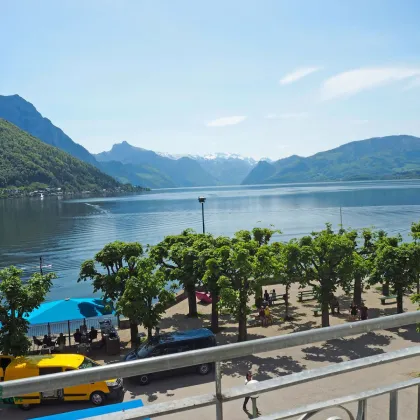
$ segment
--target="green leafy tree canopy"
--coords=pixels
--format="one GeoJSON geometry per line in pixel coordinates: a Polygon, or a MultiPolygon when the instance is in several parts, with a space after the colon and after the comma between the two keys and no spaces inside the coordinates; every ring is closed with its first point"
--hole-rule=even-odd
{"type": "Polygon", "coordinates": [[[52,285],[52,280],[57,276],[53,273],[42,275],[38,273],[33,274],[29,280],[24,283],[21,278],[23,271],[13,266],[11,266],[0,271],[0,350],[4,354],[9,354],[15,356],[26,355],[31,347],[31,343],[26,335],[28,329],[29,323],[24,317],[40,306],[45,299],[52,285]]]}

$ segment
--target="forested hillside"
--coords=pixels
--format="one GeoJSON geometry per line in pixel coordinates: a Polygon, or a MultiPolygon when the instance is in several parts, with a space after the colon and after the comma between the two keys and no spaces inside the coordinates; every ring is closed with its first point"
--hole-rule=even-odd
{"type": "Polygon", "coordinates": [[[8,189],[25,187],[31,189],[46,187],[55,188],[61,187],[66,192],[97,191],[105,189],[126,191],[134,188],[130,185],[123,185],[111,177],[103,173],[95,167],[71,156],[55,147],[46,144],[7,121],[0,119],[0,189],[8,189]]]}

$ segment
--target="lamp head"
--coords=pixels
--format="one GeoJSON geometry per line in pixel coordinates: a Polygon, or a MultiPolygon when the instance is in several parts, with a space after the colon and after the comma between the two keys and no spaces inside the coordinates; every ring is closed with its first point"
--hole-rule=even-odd
{"type": "Polygon", "coordinates": [[[199,198],[198,196],[198,201],[201,203],[205,203],[206,199],[204,196],[200,196],[199,198]]]}

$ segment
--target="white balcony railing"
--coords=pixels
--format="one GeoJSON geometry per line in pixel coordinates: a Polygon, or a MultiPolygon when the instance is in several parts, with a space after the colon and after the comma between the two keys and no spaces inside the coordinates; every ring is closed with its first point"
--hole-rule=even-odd
{"type": "MultiPolygon", "coordinates": [[[[104,414],[100,416],[100,420],[142,419],[161,416],[207,406],[215,405],[215,419],[223,420],[223,403],[277,390],[299,384],[413,357],[420,356],[420,346],[411,347],[391,352],[350,361],[262,381],[255,384],[221,390],[221,362],[260,353],[355,335],[377,330],[389,329],[420,322],[420,312],[410,312],[405,314],[395,315],[320,329],[226,345],[179,354],[107,365],[88,369],[5,382],[0,384],[0,397],[5,398],[42,391],[52,390],[75,385],[118,377],[129,377],[212,362],[215,362],[216,369],[215,380],[215,392],[167,402],[154,404],[117,413],[104,414]]],[[[420,377],[408,381],[332,400],[274,413],[260,418],[260,420],[276,420],[285,419],[301,415],[301,420],[305,420],[327,408],[336,407],[351,420],[367,420],[366,413],[367,399],[378,395],[389,394],[390,398],[388,419],[398,420],[398,390],[420,385],[420,377]],[[358,401],[358,408],[356,416],[342,405],[358,401]]],[[[420,420],[420,393],[417,408],[417,420],[420,420]]],[[[254,399],[253,405],[255,417],[256,408],[254,399]]],[[[336,416],[335,419],[345,418],[336,416]]]]}

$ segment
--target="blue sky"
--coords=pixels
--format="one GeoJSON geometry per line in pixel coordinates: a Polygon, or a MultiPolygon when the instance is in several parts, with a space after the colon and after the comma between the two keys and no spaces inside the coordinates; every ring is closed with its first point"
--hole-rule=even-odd
{"type": "Polygon", "coordinates": [[[158,0],[154,1],[96,0],[2,0],[0,19],[0,94],[18,94],[34,104],[41,113],[93,153],[108,150],[113,144],[125,140],[134,145],[163,152],[202,154],[217,152],[239,153],[247,156],[279,158],[293,154],[308,155],[354,140],[377,136],[406,133],[420,136],[420,32],[418,28],[420,5],[418,0],[393,1],[381,0],[288,1],[274,0],[236,1],[158,0]]]}

